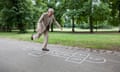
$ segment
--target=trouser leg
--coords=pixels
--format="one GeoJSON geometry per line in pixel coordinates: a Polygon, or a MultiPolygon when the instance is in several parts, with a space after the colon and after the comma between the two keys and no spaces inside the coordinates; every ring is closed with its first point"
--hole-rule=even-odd
{"type": "Polygon", "coordinates": [[[42,48],[47,48],[48,40],[48,31],[47,29],[44,33],[44,40],[42,48]]]}
{"type": "Polygon", "coordinates": [[[40,36],[43,34],[39,32],[37,32],[37,33],[33,35],[33,39],[37,39],[41,37],[40,36]]]}

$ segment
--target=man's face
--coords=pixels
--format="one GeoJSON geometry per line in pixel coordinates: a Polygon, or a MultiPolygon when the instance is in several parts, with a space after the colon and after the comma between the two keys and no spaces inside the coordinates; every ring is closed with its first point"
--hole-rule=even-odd
{"type": "Polygon", "coordinates": [[[53,12],[52,11],[48,11],[48,15],[49,17],[53,15],[53,12]]]}

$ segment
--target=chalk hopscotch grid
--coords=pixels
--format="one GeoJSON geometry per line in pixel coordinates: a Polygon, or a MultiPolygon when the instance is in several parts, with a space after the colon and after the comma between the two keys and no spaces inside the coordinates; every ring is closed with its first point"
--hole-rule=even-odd
{"type": "Polygon", "coordinates": [[[55,50],[47,52],[38,50],[33,50],[27,54],[35,57],[40,57],[46,55],[51,55],[52,56],[65,58],[65,61],[75,63],[80,64],[86,61],[92,63],[105,63],[106,61],[106,59],[102,57],[100,58],[95,58],[91,57],[89,53],[77,52],[72,53],[64,52],[59,51],[55,50]]]}

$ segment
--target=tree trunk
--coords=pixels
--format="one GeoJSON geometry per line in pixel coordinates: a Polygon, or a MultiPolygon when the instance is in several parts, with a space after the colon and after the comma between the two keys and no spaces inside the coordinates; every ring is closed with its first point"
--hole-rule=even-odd
{"type": "Polygon", "coordinates": [[[93,33],[93,21],[92,16],[89,17],[90,25],[90,32],[93,33]]]}
{"type": "Polygon", "coordinates": [[[27,32],[25,26],[26,28],[25,24],[19,23],[18,25],[19,33],[26,33],[27,32]]]}
{"type": "Polygon", "coordinates": [[[72,32],[75,32],[74,27],[75,29],[74,18],[74,17],[72,17],[72,32]]]}
{"type": "Polygon", "coordinates": [[[98,22],[97,20],[96,23],[96,33],[98,29],[98,24],[97,26],[98,22]]]}
{"type": "Polygon", "coordinates": [[[92,0],[90,2],[90,11],[89,20],[90,28],[90,32],[93,33],[93,24],[92,11],[92,0]]]}

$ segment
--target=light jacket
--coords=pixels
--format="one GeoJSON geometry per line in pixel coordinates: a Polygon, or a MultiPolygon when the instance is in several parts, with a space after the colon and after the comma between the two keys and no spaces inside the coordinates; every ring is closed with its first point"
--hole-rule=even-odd
{"type": "Polygon", "coordinates": [[[54,21],[54,25],[55,24],[60,28],[61,28],[60,24],[57,22],[54,16],[55,15],[53,15],[49,17],[47,13],[43,13],[39,19],[37,23],[37,26],[36,31],[40,33],[43,33],[46,29],[47,31],[47,28],[48,24],[51,28],[51,25],[54,21]]]}

